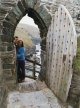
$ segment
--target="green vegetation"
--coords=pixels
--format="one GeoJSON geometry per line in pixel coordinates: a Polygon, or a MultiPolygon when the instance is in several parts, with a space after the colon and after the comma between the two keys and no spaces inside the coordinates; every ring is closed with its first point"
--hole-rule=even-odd
{"type": "Polygon", "coordinates": [[[73,65],[73,71],[76,72],[80,72],[80,37],[78,37],[77,40],[77,54],[75,58],[74,56],[73,65]]]}

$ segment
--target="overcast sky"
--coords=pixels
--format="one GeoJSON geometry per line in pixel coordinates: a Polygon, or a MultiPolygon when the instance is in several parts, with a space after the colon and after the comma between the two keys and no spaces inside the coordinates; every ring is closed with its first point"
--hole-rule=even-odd
{"type": "Polygon", "coordinates": [[[27,16],[27,13],[26,16],[23,17],[20,22],[21,23],[27,24],[37,27],[37,25],[35,24],[33,19],[27,16]]]}

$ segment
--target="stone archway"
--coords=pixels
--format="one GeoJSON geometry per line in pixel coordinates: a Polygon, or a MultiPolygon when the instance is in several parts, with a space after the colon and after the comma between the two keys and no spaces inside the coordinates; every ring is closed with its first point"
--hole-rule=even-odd
{"type": "MultiPolygon", "coordinates": [[[[38,26],[40,30],[40,34],[41,38],[45,37],[46,37],[49,25],[50,25],[51,21],[51,16],[47,10],[44,6],[40,5],[40,1],[38,0],[16,0],[18,1],[13,0],[9,0],[5,1],[6,0],[1,0],[0,5],[0,60],[1,70],[2,70],[0,75],[0,79],[1,79],[0,83],[2,90],[1,88],[0,94],[4,94],[3,90],[5,91],[9,89],[12,90],[16,87],[14,83],[15,83],[16,79],[15,81],[15,73],[13,72],[14,66],[14,53],[13,46],[12,42],[15,30],[17,25],[23,16],[24,16],[27,12],[29,16],[34,19],[35,22],[38,26]]],[[[43,45],[43,41],[45,41],[45,38],[42,41],[41,45],[43,50],[45,50],[45,48],[43,47],[45,43],[43,45]]],[[[4,100],[4,96],[3,99],[1,97],[2,102],[1,100],[0,106],[2,106],[4,100]]],[[[45,55],[46,54],[42,52],[42,56],[44,57],[45,55]]],[[[44,62],[41,64],[44,65],[44,62]]]]}

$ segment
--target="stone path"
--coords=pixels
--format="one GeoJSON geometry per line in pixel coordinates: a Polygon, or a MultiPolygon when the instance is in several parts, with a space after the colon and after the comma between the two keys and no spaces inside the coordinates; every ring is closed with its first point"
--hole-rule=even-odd
{"type": "Polygon", "coordinates": [[[62,108],[60,104],[59,103],[58,99],[56,97],[51,91],[52,90],[48,89],[44,82],[37,81],[30,79],[25,79],[27,80],[23,83],[19,84],[19,91],[16,91],[9,93],[7,100],[8,101],[7,108],[62,108]]]}

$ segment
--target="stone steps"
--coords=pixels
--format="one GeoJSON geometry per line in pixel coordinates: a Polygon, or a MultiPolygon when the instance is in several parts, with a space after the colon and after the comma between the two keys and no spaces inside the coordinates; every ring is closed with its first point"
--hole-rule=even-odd
{"type": "Polygon", "coordinates": [[[61,108],[61,106],[59,104],[57,99],[53,94],[48,88],[46,88],[40,91],[26,93],[25,91],[25,93],[21,93],[17,91],[15,92],[10,93],[8,97],[8,103],[7,108],[61,108]]]}
{"type": "Polygon", "coordinates": [[[26,80],[25,78],[25,82],[21,83],[19,83],[18,87],[18,91],[10,92],[9,92],[7,100],[7,108],[71,108],[73,107],[68,107],[62,106],[62,105],[56,97],[52,92],[50,89],[48,89],[44,82],[41,82],[38,80],[35,81],[35,80],[27,78],[26,80]]]}
{"type": "Polygon", "coordinates": [[[47,87],[45,83],[38,80],[35,80],[27,78],[26,77],[25,82],[21,83],[19,83],[19,91],[21,92],[25,92],[25,91],[29,92],[42,90],[43,89],[47,87]]]}

